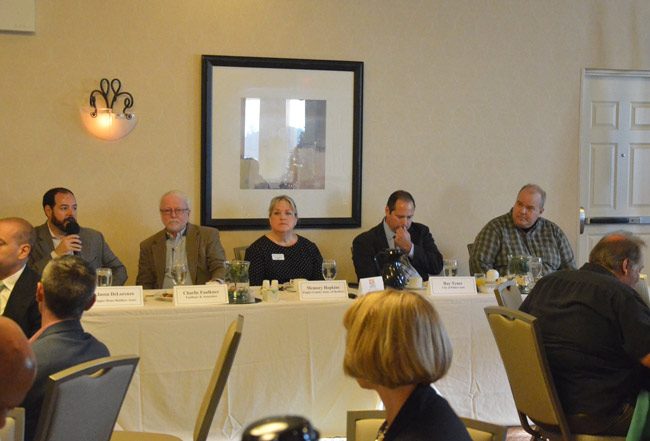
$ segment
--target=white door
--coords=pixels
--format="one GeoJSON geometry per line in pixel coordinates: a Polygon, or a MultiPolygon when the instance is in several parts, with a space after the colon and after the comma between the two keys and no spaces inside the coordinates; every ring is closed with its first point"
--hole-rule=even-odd
{"type": "MultiPolygon", "coordinates": [[[[577,253],[578,267],[588,260],[589,252],[600,238],[608,232],[622,229],[640,235],[650,247],[650,71],[587,70],[583,72],[581,102],[580,145],[580,204],[584,209],[585,223],[581,222],[577,253]]],[[[646,252],[645,273],[650,267],[650,252],[646,252]]]]}

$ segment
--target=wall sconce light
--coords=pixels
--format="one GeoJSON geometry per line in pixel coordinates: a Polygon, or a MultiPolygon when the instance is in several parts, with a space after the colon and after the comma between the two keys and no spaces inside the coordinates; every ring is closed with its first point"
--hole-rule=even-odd
{"type": "Polygon", "coordinates": [[[104,77],[100,82],[100,90],[96,89],[91,92],[89,100],[90,107],[80,109],[82,120],[87,130],[93,135],[101,139],[108,140],[117,140],[129,134],[137,124],[137,119],[135,114],[126,112],[134,105],[134,98],[130,93],[121,91],[121,83],[119,79],[113,79],[110,81],[104,77]],[[121,113],[114,113],[113,108],[116,101],[122,97],[124,106],[121,113]],[[104,107],[97,107],[97,94],[104,100],[104,107]],[[109,96],[112,91],[112,96],[109,104],[109,96]]]}

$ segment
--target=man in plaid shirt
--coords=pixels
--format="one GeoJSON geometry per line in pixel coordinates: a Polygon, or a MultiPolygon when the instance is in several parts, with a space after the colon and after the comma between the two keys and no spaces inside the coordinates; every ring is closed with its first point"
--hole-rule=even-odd
{"type": "Polygon", "coordinates": [[[576,269],[573,251],[563,231],[554,223],[541,217],[544,210],[546,194],[542,188],[535,184],[525,184],[519,192],[516,201],[510,212],[493,219],[484,226],[474,241],[470,255],[470,270],[472,274],[494,269],[503,274],[507,273],[508,255],[524,255],[537,256],[542,258],[544,269],[544,274],[562,269],[576,269]]]}

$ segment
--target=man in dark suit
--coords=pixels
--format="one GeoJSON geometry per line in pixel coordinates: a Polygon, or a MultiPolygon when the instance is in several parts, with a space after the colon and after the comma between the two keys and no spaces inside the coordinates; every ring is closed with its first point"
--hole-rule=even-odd
{"type": "Polygon", "coordinates": [[[36,301],[36,287],[40,277],[26,265],[32,248],[33,238],[33,229],[30,223],[21,218],[5,218],[0,220],[0,314],[13,320],[19,325],[27,337],[31,337],[41,326],[41,318],[36,301]]]}
{"type": "Polygon", "coordinates": [[[80,320],[84,311],[90,309],[95,301],[95,270],[88,262],[78,256],[64,256],[50,261],[45,268],[37,288],[37,300],[42,313],[42,328],[30,339],[38,366],[36,378],[22,405],[26,411],[25,440],[31,441],[35,435],[48,377],[52,374],[84,362],[110,355],[105,345],[83,330],[80,320]]]}
{"type": "Polygon", "coordinates": [[[353,242],[353,262],[358,279],[380,275],[380,270],[375,263],[374,258],[379,252],[389,248],[398,248],[408,257],[411,264],[418,272],[424,281],[428,280],[429,275],[437,275],[442,269],[442,257],[427,226],[412,221],[415,209],[414,199],[410,193],[399,189],[390,195],[385,208],[385,218],[380,224],[356,237],[353,242]]]}
{"type": "Polygon", "coordinates": [[[171,276],[171,267],[176,264],[186,264],[187,270],[184,284],[204,284],[209,281],[216,280],[223,280],[225,276],[225,253],[220,241],[218,229],[203,227],[189,223],[190,206],[188,197],[180,191],[175,190],[165,193],[160,199],[160,214],[164,229],[141,242],[136,284],[141,285],[146,289],[156,289],[173,287],[174,282],[171,276]]]}
{"type": "Polygon", "coordinates": [[[58,187],[49,190],[44,194],[42,204],[48,222],[35,228],[36,238],[30,257],[29,264],[37,273],[41,274],[45,266],[52,258],[70,254],[78,255],[88,262],[95,269],[105,267],[112,269],[113,285],[123,285],[127,279],[127,272],[125,267],[112,251],[99,231],[93,229],[77,226],[77,204],[74,194],[66,188],[58,187]]]}

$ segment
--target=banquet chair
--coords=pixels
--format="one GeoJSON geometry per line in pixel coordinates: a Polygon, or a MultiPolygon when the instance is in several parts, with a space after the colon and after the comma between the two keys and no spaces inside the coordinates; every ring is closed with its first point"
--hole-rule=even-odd
{"type": "MultiPolygon", "coordinates": [[[[386,414],[385,410],[355,410],[347,412],[347,422],[346,433],[347,441],[375,441],[379,428],[383,422],[386,414]]],[[[463,423],[466,427],[473,441],[505,441],[507,431],[506,427],[467,418],[460,418],[463,423]]]]}
{"type": "Polygon", "coordinates": [[[349,410],[347,413],[347,418],[346,433],[347,441],[375,441],[377,434],[379,428],[385,419],[386,414],[385,410],[349,410]]]}
{"type": "Polygon", "coordinates": [[[475,441],[506,441],[507,429],[505,426],[498,425],[478,420],[462,417],[460,418],[466,427],[472,440],[475,441]]]}
{"type": "Polygon", "coordinates": [[[236,247],[232,250],[234,251],[235,260],[245,260],[245,253],[248,247],[249,246],[238,246],[240,247],[236,247]]]}
{"type": "MultiPolygon", "coordinates": [[[[193,441],[206,441],[218,405],[225,388],[228,378],[242,334],[244,317],[240,314],[229,326],[224,337],[220,352],[213,369],[212,375],[198,412],[193,434],[193,441]]],[[[110,441],[182,441],[182,439],[175,436],[165,434],[148,432],[114,431],[110,441]]]]}
{"type": "Polygon", "coordinates": [[[0,431],[0,440],[5,441],[24,441],[25,417],[25,408],[13,408],[8,412],[5,426],[0,431]]]}
{"type": "Polygon", "coordinates": [[[518,310],[522,303],[522,296],[520,290],[516,284],[515,280],[510,280],[501,284],[500,284],[495,287],[494,292],[497,302],[499,306],[503,306],[511,309],[518,310]]]}
{"type": "Polygon", "coordinates": [[[586,435],[582,434],[572,434],[568,426],[565,415],[557,394],[549,368],[538,324],[535,317],[520,311],[500,306],[484,308],[486,315],[504,365],[522,428],[536,440],[546,439],[570,441],[607,440],[623,441],[626,437],[586,435]],[[529,420],[544,426],[531,427],[529,420]]]}
{"type": "Polygon", "coordinates": [[[115,356],[101,358],[79,364],[51,375],[46,385],[45,395],[34,439],[36,441],[105,441],[109,440],[137,364],[140,358],[136,356],[115,356]]]}

